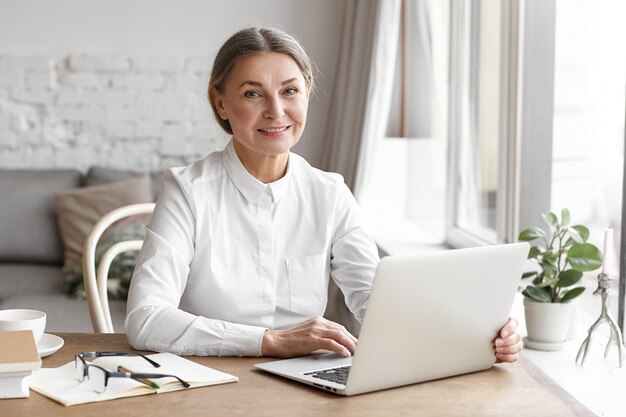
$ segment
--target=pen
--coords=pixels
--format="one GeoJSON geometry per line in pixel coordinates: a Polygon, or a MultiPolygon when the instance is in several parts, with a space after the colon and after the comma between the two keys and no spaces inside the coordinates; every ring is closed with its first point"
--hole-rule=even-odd
{"type": "MultiPolygon", "coordinates": [[[[148,379],[142,378],[131,378],[142,383],[149,386],[154,389],[159,389],[160,387],[159,385],[152,381],[148,379]]],[[[122,366],[118,366],[117,370],[119,371],[117,372],[121,372],[134,373],[130,370],[122,366]]]]}

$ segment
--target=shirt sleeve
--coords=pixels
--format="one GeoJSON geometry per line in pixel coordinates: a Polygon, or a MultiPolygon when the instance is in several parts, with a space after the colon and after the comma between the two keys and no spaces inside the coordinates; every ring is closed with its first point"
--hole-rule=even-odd
{"type": "Polygon", "coordinates": [[[337,201],[336,212],[336,223],[331,246],[331,269],[332,277],[344,294],[347,306],[360,323],[362,322],[367,305],[377,266],[380,259],[376,245],[371,234],[367,229],[360,209],[354,197],[346,185],[342,181],[337,201]]]}
{"type": "Polygon", "coordinates": [[[129,292],[125,325],[129,342],[135,349],[142,350],[165,351],[183,355],[216,356],[260,356],[262,338],[267,328],[234,323],[191,314],[178,308],[181,298],[186,286],[190,263],[193,258],[195,245],[195,218],[189,191],[190,187],[178,181],[171,170],[164,175],[162,191],[151,219],[131,283],[129,292]]]}

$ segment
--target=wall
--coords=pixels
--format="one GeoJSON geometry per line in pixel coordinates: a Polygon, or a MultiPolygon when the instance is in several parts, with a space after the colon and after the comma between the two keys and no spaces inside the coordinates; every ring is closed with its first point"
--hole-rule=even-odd
{"type": "Polygon", "coordinates": [[[332,91],[344,1],[328,0],[250,0],[226,1],[202,0],[179,2],[172,0],[112,0],[106,1],[60,0],[51,3],[34,0],[0,0],[0,167],[73,167],[81,169],[97,164],[121,168],[154,169],[187,163],[217,148],[223,147],[228,138],[216,125],[205,97],[209,70],[215,54],[225,39],[240,28],[260,24],[280,27],[298,38],[319,68],[319,94],[311,100],[307,128],[296,150],[316,166],[321,152],[320,145],[327,116],[328,92],[332,91]]]}

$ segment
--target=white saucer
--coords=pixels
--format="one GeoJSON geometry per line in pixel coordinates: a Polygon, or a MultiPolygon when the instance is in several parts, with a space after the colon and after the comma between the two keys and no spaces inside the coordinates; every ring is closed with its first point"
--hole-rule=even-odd
{"type": "Polygon", "coordinates": [[[38,352],[42,358],[50,355],[56,352],[64,345],[64,341],[62,338],[55,335],[44,333],[37,346],[38,352]]]}
{"type": "Polygon", "coordinates": [[[557,351],[562,350],[565,345],[566,341],[553,343],[547,342],[539,342],[530,340],[526,337],[523,337],[523,343],[524,347],[536,350],[545,351],[557,351]]]}

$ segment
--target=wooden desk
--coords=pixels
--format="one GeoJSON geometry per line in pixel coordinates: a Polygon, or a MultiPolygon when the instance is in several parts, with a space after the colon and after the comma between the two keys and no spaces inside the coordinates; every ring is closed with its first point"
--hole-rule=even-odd
{"type": "MultiPolygon", "coordinates": [[[[254,416],[304,416],[313,415],[336,416],[523,416],[574,416],[585,417],[594,415],[545,377],[533,365],[526,361],[510,365],[500,365],[486,371],[351,397],[338,396],[258,371],[253,368],[253,364],[273,359],[261,358],[235,358],[189,357],[195,361],[239,377],[240,382],[190,390],[65,407],[33,391],[29,399],[0,400],[0,416],[14,417],[85,416],[119,417],[134,416],[150,417],[167,416],[226,416],[231,415],[254,416]]],[[[57,367],[73,360],[75,351],[118,351],[131,350],[124,334],[107,335],[60,333],[66,344],[60,351],[43,360],[43,367],[57,367]]]]}

